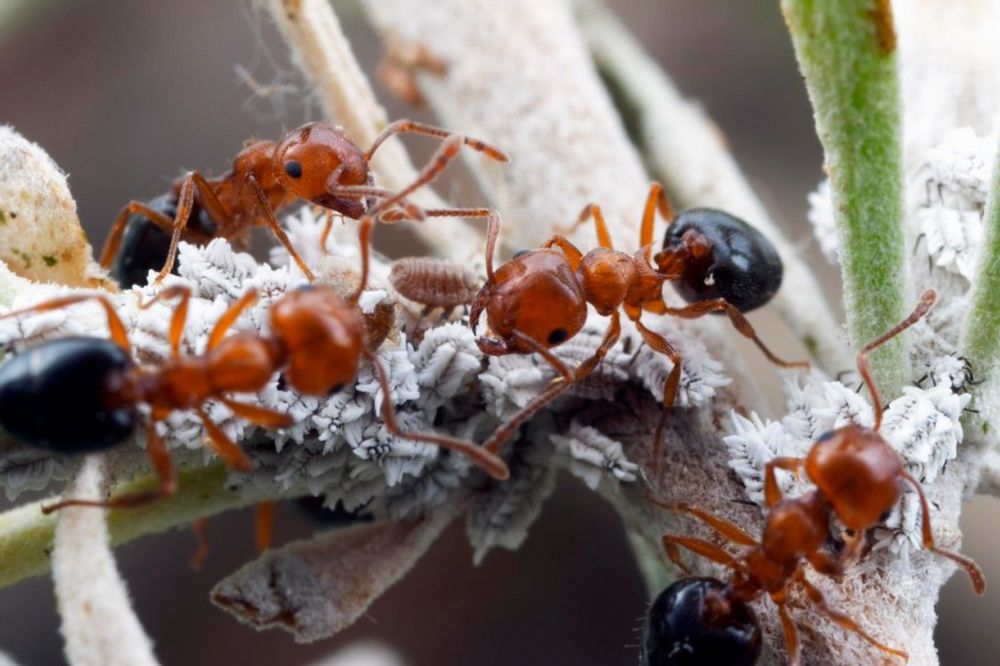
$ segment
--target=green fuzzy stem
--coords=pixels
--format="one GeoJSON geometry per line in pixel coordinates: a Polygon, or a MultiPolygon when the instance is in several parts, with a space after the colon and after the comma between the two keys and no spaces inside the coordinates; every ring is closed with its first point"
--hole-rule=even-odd
{"type": "Polygon", "coordinates": [[[977,274],[972,291],[972,303],[965,320],[961,347],[963,356],[968,360],[978,379],[983,380],[974,391],[978,398],[1000,387],[1000,378],[997,371],[1000,358],[1000,272],[1000,153],[992,175],[992,185],[984,217],[985,236],[977,274]]]}
{"type": "Polygon", "coordinates": [[[627,536],[641,574],[646,586],[649,598],[653,599],[677,578],[676,572],[665,563],[662,554],[662,548],[652,544],[641,535],[635,532],[628,532],[627,536]]]}
{"type": "MultiPolygon", "coordinates": [[[[178,492],[173,496],[135,508],[109,511],[108,522],[112,545],[116,546],[143,536],[190,524],[196,519],[254,503],[264,498],[253,496],[244,491],[227,489],[225,485],[226,469],[221,463],[206,467],[180,472],[178,492]]],[[[50,558],[56,522],[56,514],[44,515],[39,507],[55,502],[57,498],[49,498],[10,510],[0,516],[0,589],[25,579],[46,573],[50,567],[50,558]]],[[[118,493],[122,493],[155,488],[157,480],[151,476],[120,486],[118,493]]]]}
{"type": "MultiPolygon", "coordinates": [[[[782,7],[815,113],[818,134],[825,151],[826,169],[831,180],[836,224],[838,229],[848,325],[853,344],[857,347],[881,335],[900,321],[907,313],[908,277],[905,261],[903,222],[903,180],[900,129],[900,106],[894,28],[888,0],[782,0],[782,7]]],[[[895,397],[910,379],[907,346],[900,338],[881,347],[871,358],[876,381],[886,400],[895,397]]]]}

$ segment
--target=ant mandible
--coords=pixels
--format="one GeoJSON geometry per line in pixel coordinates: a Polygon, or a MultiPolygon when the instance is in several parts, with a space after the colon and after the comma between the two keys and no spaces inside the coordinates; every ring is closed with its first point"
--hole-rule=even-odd
{"type": "Polygon", "coordinates": [[[92,294],[63,297],[4,314],[3,318],[64,308],[87,300],[97,301],[106,312],[111,338],[73,337],[38,343],[0,366],[0,425],[21,442],[65,453],[105,450],[119,444],[135,430],[139,404],[148,404],[151,414],[146,427],[148,453],[160,481],[158,490],[119,496],[104,502],[67,500],[46,508],[46,513],[67,505],[132,506],[176,492],[176,479],[165,444],[156,431],[156,424],[175,410],[194,410],[202,421],[211,445],[229,466],[243,472],[252,469],[249,457],[204,413],[207,400],[221,401],[238,417],[268,429],[292,425],[288,415],[228,398],[228,393],[253,393],[262,390],[275,372],[282,371],[290,387],[304,394],[323,396],[355,379],[361,357],[372,363],[383,393],[382,416],[387,430],[396,437],[430,443],[465,455],[495,478],[503,480],[509,476],[507,465],[498,457],[468,441],[441,435],[403,432],[396,421],[387,374],[367,339],[365,319],[357,303],[367,282],[369,241],[373,219],[366,216],[362,221],[362,280],[353,295],[344,300],[329,286],[306,286],[284,295],[269,308],[270,336],[248,331],[225,336],[243,311],[257,300],[257,293],[250,289],[221,316],[210,333],[203,355],[182,354],[180,348],[191,292],[187,285],[168,286],[140,307],[147,308],[159,300],[179,299],[169,326],[170,358],[159,365],[139,366],[133,361],[126,329],[107,296],[92,294]],[[61,409],[59,418],[52,418],[53,405],[61,409]]]}
{"type": "Polygon", "coordinates": [[[907,659],[906,652],[882,645],[851,619],[826,605],[823,595],[805,576],[804,562],[808,562],[819,573],[837,578],[860,557],[866,542],[865,536],[898,502],[902,493],[901,481],[911,484],[918,494],[922,511],[922,536],[925,549],[958,563],[968,574],[976,594],[983,594],[986,584],[982,571],[970,558],[935,546],[928,503],[919,482],[906,470],[899,455],[879,433],[883,417],[881,398],[871,374],[867,355],[923,318],[936,299],[933,289],[924,293],[916,309],[900,324],[867,345],[857,354],[858,371],[871,394],[876,418],[872,429],[857,425],[843,426],[819,438],[805,459],[780,457],[769,461],[765,467],[765,502],[768,512],[760,542],[733,523],[689,504],[670,505],[651,498],[656,505],[698,518],[723,537],[747,549],[736,557],[713,543],[699,538],[667,534],[662,543],[671,560],[683,570],[687,570],[680,560],[679,545],[734,571],[725,585],[706,595],[703,624],[706,632],[713,631],[713,623],[728,623],[732,612],[741,612],[744,606],[764,592],[776,603],[785,636],[785,645],[791,664],[799,663],[797,631],[786,609],[789,590],[796,586],[804,591],[808,599],[840,626],[855,633],[884,652],[907,659]],[[817,488],[796,498],[784,499],[776,478],[776,469],[794,472],[804,469],[817,488]],[[830,518],[835,516],[848,532],[843,537],[845,545],[838,557],[823,548],[831,537],[830,518]]]}
{"type": "Polygon", "coordinates": [[[733,218],[720,212],[682,221],[681,233],[674,242],[668,229],[668,247],[656,256],[657,267],[651,266],[654,223],[657,208],[667,220],[674,217],[659,183],[652,183],[647,197],[640,232],[640,249],[633,255],[615,250],[600,207],[593,203],[584,208],[574,226],[593,218],[600,247],[584,254],[564,236],[556,234],[539,249],[521,252],[494,271],[493,258],[500,227],[499,215],[490,217],[486,253],[487,280],[472,305],[469,324],[474,330],[484,310],[491,334],[476,339],[481,350],[488,355],[539,353],[561,376],[494,434],[485,447],[495,453],[525,420],[593,372],[621,335],[619,310],[623,310],[650,348],[668,357],[674,365],[664,385],[663,411],[656,433],[653,459],[658,462],[666,409],[674,404],[680,385],[681,356],[672,344],[640,322],[643,311],[692,319],[714,312],[725,312],[739,333],[752,340],[774,364],[784,367],[809,367],[807,362],[787,362],[772,354],[740,311],[760,305],[759,299],[750,295],[755,285],[763,282],[772,295],[774,278],[766,270],[776,262],[780,284],[780,260],[759,233],[743,223],[743,228],[730,222],[733,218]],[[550,349],[577,335],[586,321],[588,304],[593,305],[599,314],[610,318],[608,329],[595,353],[571,371],[550,349]],[[663,297],[663,283],[680,280],[700,287],[692,304],[682,307],[669,307],[663,297]],[[718,269],[733,252],[737,246],[752,269],[739,272],[718,269]],[[717,294],[735,294],[736,304],[717,294]],[[748,242],[749,230],[761,238],[748,242]]]}
{"type": "MultiPolygon", "coordinates": [[[[159,283],[172,270],[180,240],[202,244],[220,236],[243,247],[247,244],[251,227],[266,223],[310,282],[314,275],[292,246],[274,214],[299,199],[357,220],[366,214],[373,216],[398,204],[404,207],[407,218],[420,219],[428,215],[444,216],[461,215],[462,211],[442,210],[421,211],[404,198],[423,185],[430,183],[457,155],[463,144],[499,162],[509,161],[504,151],[483,141],[408,120],[391,122],[365,152],[353,143],[341,129],[327,123],[309,123],[286,133],[279,141],[252,141],[238,153],[229,172],[210,180],[194,170],[174,182],[169,192],[146,202],[132,201],[122,208],[113,225],[101,255],[101,263],[123,287],[144,283],[150,269],[161,269],[155,280],[159,283]],[[404,132],[440,138],[443,143],[412,184],[395,194],[374,186],[369,164],[375,152],[390,136],[404,132]]],[[[321,242],[323,248],[333,221],[329,214],[321,242]]]]}

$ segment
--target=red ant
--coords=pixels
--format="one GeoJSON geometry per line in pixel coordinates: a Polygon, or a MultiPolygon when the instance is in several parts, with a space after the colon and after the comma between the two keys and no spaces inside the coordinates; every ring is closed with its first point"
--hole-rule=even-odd
{"type": "MultiPolygon", "coordinates": [[[[386,127],[367,151],[362,151],[338,128],[326,123],[308,123],[285,134],[279,141],[253,141],[235,157],[231,171],[211,180],[194,170],[174,182],[169,192],[148,202],[131,201],[119,212],[103,249],[100,264],[107,269],[117,257],[111,272],[122,286],[145,283],[149,269],[161,268],[155,282],[159,282],[172,270],[180,240],[203,244],[219,236],[245,247],[251,227],[266,224],[309,280],[314,276],[293,247],[274,215],[278,210],[300,199],[358,220],[366,214],[373,217],[397,204],[404,207],[408,218],[422,219],[428,215],[462,215],[460,211],[442,210],[422,211],[406,201],[406,196],[434,179],[457,155],[463,144],[497,161],[508,162],[505,152],[483,141],[408,120],[399,120],[386,127]],[[411,185],[396,194],[374,186],[369,164],[378,147],[393,134],[412,133],[443,139],[442,145],[411,185]]],[[[328,216],[321,247],[324,247],[333,217],[328,216]]]]}
{"type": "Polygon", "coordinates": [[[986,584],[982,571],[972,560],[960,554],[936,547],[933,537],[928,503],[919,482],[907,472],[899,455],[879,433],[883,416],[881,397],[871,375],[867,355],[923,318],[936,299],[934,290],[925,291],[916,309],[900,324],[867,345],[857,355],[858,370],[871,395],[876,417],[873,429],[851,424],[821,436],[805,458],[774,458],[765,466],[765,502],[768,512],[760,542],[731,522],[689,504],[668,505],[653,499],[658,506],[692,515],[729,540],[747,549],[735,556],[706,539],[668,534],[663,536],[663,545],[671,560],[682,570],[688,571],[680,560],[678,545],[733,570],[728,582],[710,594],[703,623],[727,625],[730,609],[745,616],[745,605],[765,592],[777,606],[784,632],[786,650],[791,664],[799,663],[798,643],[796,628],[786,610],[790,588],[797,587],[803,590],[810,601],[839,625],[855,633],[883,652],[907,659],[907,652],[882,645],[858,626],[856,622],[828,606],[822,594],[805,576],[804,562],[808,562],[819,573],[837,578],[861,556],[867,535],[898,502],[902,493],[901,480],[911,484],[918,494],[922,510],[922,535],[925,549],[954,561],[968,573],[976,594],[983,594],[986,584]],[[817,488],[797,498],[785,499],[777,483],[775,469],[794,472],[804,469],[817,488]],[[832,537],[830,518],[835,516],[848,532],[843,537],[845,545],[839,556],[830,554],[823,546],[832,537]]]}
{"type": "Polygon", "coordinates": [[[373,218],[364,216],[361,226],[362,276],[357,290],[346,300],[327,286],[306,286],[284,295],[269,308],[270,336],[246,331],[225,336],[244,310],[257,300],[257,292],[249,290],[220,317],[210,334],[203,355],[181,354],[180,346],[191,294],[187,286],[168,286],[140,308],[165,299],[179,299],[169,327],[170,359],[158,365],[140,366],[134,363],[125,327],[106,295],[78,295],[63,297],[1,315],[7,317],[59,309],[87,300],[97,301],[106,311],[111,340],[93,337],[62,338],[35,345],[0,366],[0,424],[16,438],[29,445],[70,453],[107,449],[119,444],[135,430],[140,403],[152,410],[146,427],[148,453],[161,484],[155,491],[125,495],[101,502],[67,500],[46,508],[46,513],[68,505],[132,506],[176,492],[176,479],[167,450],[154,425],[174,411],[192,409],[200,417],[212,446],[231,468],[249,472],[251,459],[203,411],[207,400],[216,400],[227,406],[236,416],[266,428],[287,427],[291,422],[288,415],[227,398],[228,393],[252,393],[262,390],[275,372],[282,371],[289,386],[304,394],[323,396],[355,379],[361,357],[373,364],[383,393],[382,416],[389,433],[401,438],[430,443],[464,454],[498,480],[510,474],[504,461],[470,442],[446,436],[403,432],[396,421],[386,372],[370,345],[358,300],[367,282],[369,245],[373,218]],[[52,418],[53,404],[59,406],[59,418],[52,418]]]}
{"type": "MultiPolygon", "coordinates": [[[[739,307],[716,293],[722,289],[738,294],[752,294],[754,285],[774,282],[766,268],[773,265],[772,255],[761,251],[762,243],[747,243],[750,232],[761,235],[743,222],[744,229],[732,224],[733,217],[717,210],[693,223],[677,218],[687,232],[654,257],[658,267],[651,266],[654,220],[657,208],[667,220],[673,216],[660,184],[651,184],[641,224],[639,250],[633,255],[615,250],[600,207],[592,203],[583,209],[574,227],[593,217],[600,247],[584,254],[563,235],[555,235],[539,249],[520,253],[494,271],[493,258],[500,227],[499,215],[490,217],[486,255],[487,280],[471,307],[470,326],[474,329],[485,310],[491,335],[476,339],[481,350],[487,355],[538,353],[562,376],[496,432],[485,446],[495,454],[513,431],[532,415],[593,372],[621,335],[619,309],[624,310],[650,348],[670,358],[673,366],[664,386],[664,410],[657,432],[653,459],[657,461],[666,409],[673,405],[679,389],[682,357],[666,338],[644,326],[640,319],[643,312],[693,319],[715,312],[725,312],[739,333],[754,341],[770,361],[782,367],[808,367],[808,363],[784,361],[773,354],[759,338],[739,307]],[[577,335],[586,321],[588,303],[611,322],[595,353],[571,371],[550,349],[577,335]],[[695,302],[683,307],[670,307],[663,298],[663,284],[669,281],[682,281],[699,289],[695,302]],[[740,272],[721,270],[718,266],[736,254],[734,248],[752,252],[743,264],[751,267],[740,272]]],[[[760,304],[754,297],[740,297],[753,308],[760,304]]]]}

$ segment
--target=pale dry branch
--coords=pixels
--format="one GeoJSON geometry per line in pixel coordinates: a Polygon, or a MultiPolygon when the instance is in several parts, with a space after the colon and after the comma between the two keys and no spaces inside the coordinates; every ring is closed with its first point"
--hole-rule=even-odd
{"type": "MultiPolygon", "coordinates": [[[[502,242],[510,250],[536,247],[550,236],[554,228],[571,224],[585,204],[596,201],[604,208],[614,240],[622,249],[636,246],[637,226],[649,181],[635,152],[629,147],[624,128],[595,73],[584,44],[563,2],[492,2],[488,0],[450,0],[434,4],[433,11],[415,11],[408,0],[365,0],[362,4],[383,38],[411,46],[423,46],[446,65],[446,75],[421,74],[417,80],[432,109],[446,126],[460,128],[498,143],[512,156],[507,169],[476,170],[481,183],[502,212],[506,222],[502,242]]],[[[594,246],[592,225],[585,225],[573,236],[587,247],[594,246]]]]}
{"type": "MultiPolygon", "coordinates": [[[[52,555],[53,577],[68,661],[75,666],[156,666],[158,662],[153,654],[152,645],[133,610],[125,584],[116,566],[110,543],[105,511],[86,507],[71,507],[59,511],[52,555]]],[[[67,488],[66,497],[96,500],[104,499],[108,488],[107,475],[101,455],[92,455],[85,460],[75,479],[67,488]]]]}

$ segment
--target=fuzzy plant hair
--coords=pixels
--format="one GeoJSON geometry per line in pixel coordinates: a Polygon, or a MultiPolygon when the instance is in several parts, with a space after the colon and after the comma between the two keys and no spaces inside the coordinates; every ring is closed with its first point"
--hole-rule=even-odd
{"type": "MultiPolygon", "coordinates": [[[[257,395],[242,397],[293,416],[291,427],[268,432],[234,418],[221,403],[205,410],[252,457],[252,473],[231,473],[202,446],[203,428],[193,414],[178,411],[160,425],[181,474],[177,495],[125,513],[72,508],[44,516],[35,501],[0,514],[0,586],[53,570],[68,659],[73,666],[158,663],[113,558],[113,546],[220,512],[268,500],[317,495],[329,507],[363,508],[378,520],[275,548],[223,579],[212,591],[213,602],[255,628],[281,627],[302,642],[327,637],[350,625],[418,560],[449,524],[462,518],[477,563],[493,549],[520,547],[564,467],[609,501],[623,519],[652,592],[672,575],[659,542],[665,532],[706,536],[702,528],[649,502],[690,502],[759,533],[764,518],[763,469],[773,457],[803,456],[821,433],[849,424],[872,425],[874,411],[853,370],[853,351],[898,323],[923,289],[936,288],[939,303],[926,319],[871,357],[875,379],[888,403],[882,433],[930,498],[936,541],[957,550],[962,500],[977,491],[1000,496],[1000,193],[995,116],[1000,107],[995,40],[1000,10],[977,0],[931,3],[914,0],[781,1],[814,111],[829,177],[810,197],[809,219],[825,256],[842,268],[847,329],[838,321],[812,270],[757,198],[711,121],[689,102],[599,1],[437,0],[415,13],[407,0],[360,0],[375,31],[388,42],[431,49],[444,71],[418,72],[414,81],[442,124],[490,139],[511,154],[512,169],[468,158],[483,192],[504,215],[501,254],[539,245],[592,201],[602,204],[616,248],[634,251],[646,188],[653,177],[663,182],[677,206],[711,205],[745,218],[773,241],[785,264],[785,284],[772,306],[813,359],[812,372],[782,372],[784,408],[769,411],[726,320],[644,317],[644,323],[675,345],[683,357],[680,394],[664,425],[662,461],[652,465],[653,434],[671,361],[647,348],[631,323],[594,373],[525,424],[504,450],[512,478],[495,483],[458,455],[391,436],[377,414],[384,397],[371,367],[363,362],[356,382],[324,398],[297,395],[276,377],[257,395]]],[[[154,364],[167,358],[170,306],[137,307],[165,286],[185,284],[194,294],[182,344],[185,352],[200,353],[218,316],[251,287],[262,294],[233,329],[267,332],[267,307],[305,279],[280,248],[264,264],[220,241],[180,248],[178,272],[162,284],[118,291],[92,262],[64,176],[43,151],[10,128],[0,128],[0,209],[21,213],[0,228],[0,305],[16,309],[62,294],[99,290],[112,300],[126,325],[137,362],[154,364]],[[8,233],[25,239],[13,253],[8,233]]],[[[378,351],[403,428],[483,440],[554,380],[551,365],[533,355],[485,357],[463,313],[431,319],[391,288],[388,262],[377,256],[361,310],[391,312],[395,322],[378,351]]],[[[917,496],[909,491],[872,534],[873,549],[839,581],[809,575],[831,604],[884,644],[905,647],[915,665],[938,663],[932,638],[938,594],[955,567],[923,550],[917,496]]],[[[370,143],[388,122],[327,0],[262,0],[324,111],[360,146],[370,143]]],[[[58,456],[0,439],[0,485],[9,498],[65,483],[66,496],[98,498],[152,484],[141,433],[107,455],[58,456]]],[[[359,260],[353,225],[340,223],[322,249],[323,214],[306,206],[282,220],[292,242],[321,281],[348,292],[357,284],[359,260]]],[[[62,335],[107,335],[101,308],[87,305],[0,320],[0,344],[7,356],[62,335]]],[[[794,610],[806,663],[870,663],[872,647],[803,604],[794,610]]],[[[483,229],[455,218],[414,225],[442,257],[481,269],[484,251],[483,229]]],[[[417,173],[398,140],[390,138],[371,165],[380,188],[400,189],[417,173]]],[[[581,333],[553,351],[570,367],[591,355],[608,323],[592,311],[581,333]]],[[[785,659],[779,621],[771,605],[760,603],[767,664],[785,659]]],[[[780,473],[779,486],[793,498],[812,487],[808,479],[780,473]]],[[[414,195],[416,204],[435,208],[446,204],[428,188],[414,195]]],[[[593,248],[592,229],[580,227],[570,239],[583,248],[593,248]]],[[[721,569],[692,558],[696,573],[720,576],[721,569]]]]}

